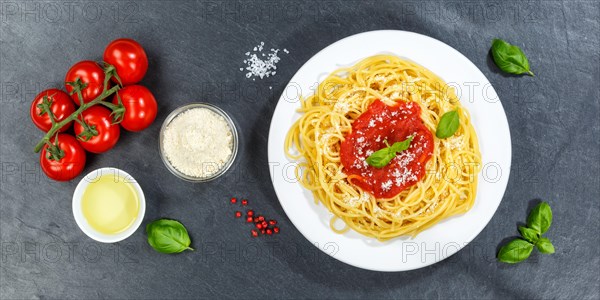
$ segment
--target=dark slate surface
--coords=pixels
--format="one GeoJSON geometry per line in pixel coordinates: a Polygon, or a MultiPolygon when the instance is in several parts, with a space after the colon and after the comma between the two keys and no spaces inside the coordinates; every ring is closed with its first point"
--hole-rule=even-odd
{"type": "Polygon", "coordinates": [[[113,1],[75,2],[1,1],[0,88],[1,233],[0,298],[125,298],[260,297],[316,297],[349,298],[373,296],[387,298],[599,298],[599,160],[599,5],[597,1],[482,2],[404,1],[364,2],[331,1],[289,2],[223,2],[215,1],[123,2],[113,1]],[[270,116],[286,83],[304,62],[327,45],[351,34],[378,29],[401,29],[425,34],[451,45],[474,62],[493,83],[502,100],[511,129],[513,156],[511,175],[504,199],[490,223],[472,243],[448,260],[420,270],[396,273],[379,273],[354,268],[323,254],[306,240],[286,218],[269,182],[266,151],[270,116]],[[143,133],[124,133],[115,149],[103,155],[90,156],[86,172],[111,165],[129,171],[144,187],[148,203],[144,224],[158,217],[181,219],[191,233],[196,252],[170,256],[157,254],[148,246],[142,229],[124,242],[109,245],[93,242],[79,230],[71,214],[71,197],[78,180],[57,184],[43,176],[37,162],[39,157],[30,150],[42,134],[29,120],[28,109],[32,97],[44,88],[59,87],[68,66],[82,59],[99,59],[106,44],[117,37],[131,37],[143,43],[150,59],[150,69],[143,82],[157,97],[160,111],[155,123],[143,133]],[[188,184],[169,174],[159,158],[157,140],[160,124],[171,110],[190,101],[212,102],[230,113],[239,126],[241,141],[239,157],[232,171],[220,179],[207,184],[188,184]],[[496,249],[503,239],[516,235],[516,222],[522,222],[535,199],[549,200],[554,212],[554,223],[547,235],[554,243],[558,252],[551,256],[534,255],[528,261],[512,267],[495,262],[496,249]],[[254,208],[281,221],[282,234],[275,238],[252,239],[234,217],[228,198],[234,195],[250,198],[254,208]],[[538,77],[516,77],[500,75],[488,57],[490,40],[498,36],[522,47],[538,77]],[[244,54],[262,40],[269,47],[289,49],[273,79],[251,82],[240,71],[244,54]]]}

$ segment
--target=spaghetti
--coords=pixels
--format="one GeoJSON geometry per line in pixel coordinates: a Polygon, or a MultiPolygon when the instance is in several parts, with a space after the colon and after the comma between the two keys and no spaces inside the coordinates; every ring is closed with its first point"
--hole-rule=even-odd
{"type": "Polygon", "coordinates": [[[336,70],[320,83],[314,94],[301,100],[300,117],[291,127],[285,141],[286,156],[297,161],[296,176],[300,183],[313,193],[316,203],[322,202],[333,215],[330,224],[335,233],[343,233],[352,229],[364,235],[383,241],[400,236],[408,235],[413,236],[448,217],[468,211],[474,204],[477,185],[477,174],[482,166],[477,137],[467,111],[460,103],[453,89],[432,72],[413,62],[390,55],[377,55],[365,59],[350,67],[336,70]],[[377,198],[352,182],[356,175],[348,175],[341,161],[341,145],[352,132],[354,122],[379,100],[389,106],[409,103],[418,104],[421,122],[431,132],[435,133],[439,120],[444,113],[455,110],[459,111],[460,123],[459,128],[453,136],[445,139],[433,138],[433,150],[425,165],[425,174],[395,195],[387,198],[377,198]],[[336,229],[335,222],[341,219],[345,224],[344,228],[336,229]]]}

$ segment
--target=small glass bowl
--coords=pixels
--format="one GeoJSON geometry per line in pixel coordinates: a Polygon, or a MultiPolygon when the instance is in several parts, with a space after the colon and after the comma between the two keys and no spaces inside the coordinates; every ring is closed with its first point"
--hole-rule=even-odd
{"type": "Polygon", "coordinates": [[[224,174],[228,170],[229,170],[236,158],[238,150],[238,135],[236,127],[233,121],[228,114],[217,106],[207,103],[191,103],[177,108],[169,114],[163,123],[160,130],[159,143],[160,155],[163,162],[169,171],[177,177],[186,181],[199,183],[200,182],[207,182],[217,178],[224,174]],[[195,109],[198,108],[203,108],[208,109],[223,117],[227,123],[232,133],[232,153],[229,158],[229,159],[217,172],[210,176],[204,177],[198,177],[190,176],[178,170],[173,166],[171,164],[164,152],[163,144],[164,136],[164,131],[171,121],[182,113],[190,109],[195,109]]]}

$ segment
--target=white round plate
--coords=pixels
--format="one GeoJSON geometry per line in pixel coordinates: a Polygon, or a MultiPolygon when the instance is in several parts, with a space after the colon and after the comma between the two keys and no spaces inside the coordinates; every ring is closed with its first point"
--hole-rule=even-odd
{"type": "Polygon", "coordinates": [[[295,226],[312,244],[340,261],[361,268],[378,271],[405,271],[424,267],[440,261],[454,254],[474,239],[489,222],[500,203],[508,181],[511,162],[511,142],[508,124],[504,110],[494,89],[481,71],[470,61],[455,49],[433,38],[406,31],[383,30],[362,33],[345,38],[325,48],[305,63],[293,77],[280,98],[271,121],[268,144],[269,167],[274,188],[284,211],[295,226]],[[463,105],[469,110],[479,139],[483,165],[480,175],[475,203],[472,209],[466,213],[442,221],[413,238],[401,237],[385,242],[366,237],[351,230],[344,234],[336,234],[329,228],[330,212],[321,204],[315,204],[312,194],[303,188],[295,179],[293,170],[297,162],[288,160],[284,153],[284,141],[289,128],[300,115],[295,111],[300,107],[299,100],[301,95],[306,96],[311,95],[318,84],[331,72],[341,67],[352,65],[362,59],[377,54],[392,54],[409,59],[431,70],[454,88],[463,105]]]}

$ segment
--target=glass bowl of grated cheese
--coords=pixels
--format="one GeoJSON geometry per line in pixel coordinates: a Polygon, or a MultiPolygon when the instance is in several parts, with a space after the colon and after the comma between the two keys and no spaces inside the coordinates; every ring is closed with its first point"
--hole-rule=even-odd
{"type": "Polygon", "coordinates": [[[169,171],[181,179],[192,182],[206,182],[217,178],[226,172],[232,165],[237,155],[238,147],[238,134],[234,123],[227,113],[216,106],[206,103],[190,103],[176,109],[168,115],[162,125],[160,132],[159,143],[161,158],[169,171]]]}

